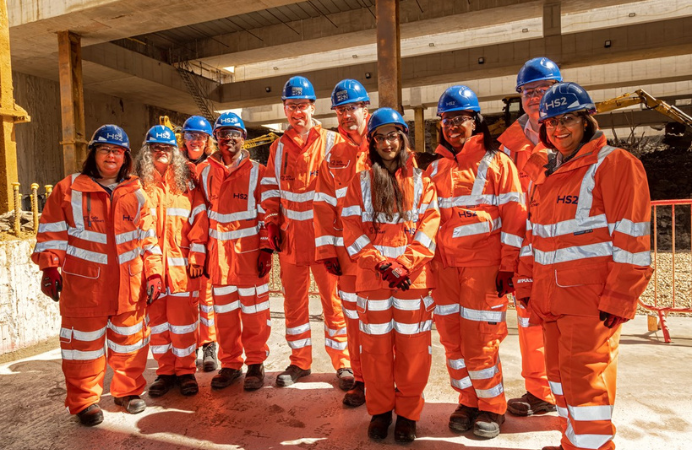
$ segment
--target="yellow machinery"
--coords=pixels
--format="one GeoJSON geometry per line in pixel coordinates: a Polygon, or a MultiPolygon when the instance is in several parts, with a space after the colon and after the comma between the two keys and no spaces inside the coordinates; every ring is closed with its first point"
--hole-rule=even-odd
{"type": "MultiPolygon", "coordinates": [[[[249,149],[260,146],[271,144],[281,136],[271,131],[270,133],[254,138],[246,140],[243,147],[245,149],[249,149]]],[[[182,145],[182,127],[175,125],[170,121],[169,117],[164,115],[159,117],[159,124],[169,128],[175,132],[177,141],[179,146],[182,145]]]]}

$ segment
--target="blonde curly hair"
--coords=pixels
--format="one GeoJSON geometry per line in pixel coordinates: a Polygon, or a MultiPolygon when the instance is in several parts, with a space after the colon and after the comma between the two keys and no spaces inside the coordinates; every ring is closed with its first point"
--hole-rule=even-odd
{"type": "MultiPolygon", "coordinates": [[[[193,179],[189,168],[187,164],[187,160],[178,147],[173,147],[168,169],[165,175],[166,181],[171,189],[177,193],[185,193],[187,189],[192,187],[193,179]]],[[[140,179],[145,191],[150,191],[154,186],[156,179],[155,174],[156,170],[149,144],[144,144],[138,154],[135,161],[135,173],[140,179]]]]}

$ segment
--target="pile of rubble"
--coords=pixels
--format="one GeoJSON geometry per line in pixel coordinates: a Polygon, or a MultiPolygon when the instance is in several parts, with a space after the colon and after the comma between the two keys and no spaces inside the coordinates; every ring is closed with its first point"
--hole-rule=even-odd
{"type": "MultiPolygon", "coordinates": [[[[12,233],[14,229],[15,217],[15,211],[10,211],[1,215],[0,216],[0,233],[8,232],[12,233]]],[[[31,212],[27,212],[23,211],[20,218],[20,226],[21,232],[28,233],[34,233],[33,217],[31,212]]]]}

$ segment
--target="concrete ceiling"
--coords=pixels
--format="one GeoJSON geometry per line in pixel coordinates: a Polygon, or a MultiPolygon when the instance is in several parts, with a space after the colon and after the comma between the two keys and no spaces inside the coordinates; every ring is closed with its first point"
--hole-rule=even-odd
{"type": "MultiPolygon", "coordinates": [[[[8,0],[13,70],[57,80],[57,31],[70,30],[82,36],[85,88],[191,114],[199,111],[175,67],[182,62],[187,63],[216,109],[243,108],[243,116],[249,124],[281,122],[283,112],[279,105],[281,88],[288,77],[300,73],[311,79],[318,93],[318,117],[331,117],[327,99],[335,83],[346,77],[359,79],[371,93],[374,107],[377,103],[376,26],[374,0],[254,0],[169,0],[162,2],[131,0],[8,0]]],[[[400,1],[403,99],[405,107],[434,105],[441,91],[451,84],[466,83],[476,90],[488,111],[501,108],[500,98],[513,93],[515,73],[528,58],[547,55],[559,63],[566,78],[597,92],[595,97],[645,85],[656,96],[692,97],[692,37],[692,3],[688,0],[406,0],[400,1]]]]}

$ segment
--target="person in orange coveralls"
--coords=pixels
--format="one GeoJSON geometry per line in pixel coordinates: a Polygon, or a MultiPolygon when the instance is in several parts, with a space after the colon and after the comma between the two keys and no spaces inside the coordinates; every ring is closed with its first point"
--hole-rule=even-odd
{"type": "Polygon", "coordinates": [[[259,203],[260,199],[259,184],[265,168],[249,158],[249,152],[243,148],[246,131],[242,118],[231,112],[220,114],[215,123],[214,132],[219,149],[202,164],[200,175],[201,188],[207,201],[209,221],[209,274],[213,286],[214,304],[220,348],[219,356],[222,368],[210,383],[213,389],[222,389],[229,386],[241,377],[243,362],[249,366],[244,380],[244,390],[256,390],[264,385],[264,362],[269,354],[268,340],[271,332],[271,322],[268,293],[268,275],[271,268],[272,251],[260,251],[260,239],[267,235],[263,225],[264,213],[259,203]]]}
{"type": "Polygon", "coordinates": [[[545,146],[556,151],[549,159],[546,169],[529,192],[529,214],[527,235],[522,248],[517,285],[517,298],[543,323],[547,376],[556,401],[562,428],[561,446],[547,447],[543,450],[614,449],[612,415],[616,391],[617,358],[621,324],[635,317],[638,298],[644,291],[652,273],[650,265],[650,199],[646,173],[640,161],[625,150],[609,146],[592,115],[597,110],[586,90],[574,83],[557,83],[544,94],[540,107],[540,139],[545,146]]]}
{"type": "Polygon", "coordinates": [[[77,415],[81,423],[87,426],[97,425],[103,421],[103,413],[99,405],[106,369],[106,360],[114,372],[110,387],[114,402],[133,414],[142,412],[147,404],[140,397],[146,386],[144,375],[149,347],[149,331],[145,319],[146,302],[155,300],[161,294],[163,269],[150,204],[137,177],[129,175],[132,169],[129,140],[124,130],[116,125],[104,125],[96,130],[88,146],[89,151],[81,172],[67,177],[58,183],[48,198],[42,214],[32,260],[43,272],[41,287],[43,293],[60,302],[61,323],[60,342],[67,395],[65,403],[69,412],[77,415]]]}
{"type": "Polygon", "coordinates": [[[331,274],[324,265],[315,261],[315,235],[313,221],[313,200],[315,196],[315,187],[323,160],[328,159],[333,146],[344,140],[338,134],[324,129],[313,118],[316,97],[312,84],[305,77],[295,76],[288,80],[283,89],[284,110],[290,126],[283,136],[272,144],[265,174],[262,180],[261,206],[265,212],[267,239],[262,241],[262,247],[279,252],[281,279],[285,297],[284,308],[286,320],[286,339],[292,350],[289,367],[276,378],[277,387],[288,386],[311,373],[312,357],[312,345],[308,306],[308,297],[311,271],[319,289],[324,319],[325,347],[339,380],[339,387],[347,392],[352,386],[354,379],[349,360],[346,325],[337,291],[337,277],[331,274]]]}
{"type": "Polygon", "coordinates": [[[412,442],[416,437],[416,425],[424,405],[423,392],[428,380],[431,364],[431,332],[434,303],[428,292],[435,286],[428,266],[435,253],[435,238],[440,221],[434,184],[414,164],[406,135],[408,128],[399,112],[389,108],[382,108],[373,113],[368,126],[369,157],[372,167],[358,173],[348,186],[342,209],[344,244],[349,254],[357,263],[355,289],[357,293],[357,309],[360,321],[361,361],[366,390],[366,406],[372,417],[368,430],[369,437],[377,441],[386,438],[392,419],[392,411],[396,411],[395,439],[398,443],[412,442]]]}
{"type": "MultiPolygon", "coordinates": [[[[526,113],[517,119],[497,140],[502,144],[501,150],[510,157],[518,169],[523,192],[526,194],[531,180],[536,178],[547,162],[548,153],[539,139],[539,106],[542,95],[554,84],[563,80],[558,66],[548,58],[538,57],[527,61],[517,75],[516,91],[521,94],[522,107],[526,113]]],[[[556,410],[554,398],[551,393],[546,374],[543,335],[542,329],[539,323],[530,324],[528,311],[515,299],[522,367],[522,375],[525,381],[526,393],[520,397],[509,399],[507,403],[508,412],[520,416],[528,416],[542,412],[551,412],[556,410]]]]}
{"type": "Polygon", "coordinates": [[[435,274],[437,287],[432,293],[436,303],[435,321],[445,352],[452,386],[459,394],[459,405],[449,419],[449,428],[458,433],[472,429],[475,436],[492,439],[499,434],[507,407],[504,392],[502,369],[499,357],[499,346],[507,335],[506,312],[508,301],[506,294],[512,292],[512,278],[515,272],[525,231],[526,210],[516,167],[504,153],[493,150],[490,134],[481,114],[477,97],[469,87],[460,85],[448,88],[439,99],[437,112],[441,119],[441,144],[454,158],[444,157],[431,163],[426,171],[437,187],[442,226],[438,235],[437,255],[432,265],[435,274]]]}
{"type": "MultiPolygon", "coordinates": [[[[186,157],[196,185],[200,186],[197,178],[203,166],[202,164],[215,150],[215,144],[212,135],[212,128],[210,124],[203,116],[191,116],[184,123],[182,130],[182,138],[181,149],[186,157]]],[[[216,353],[217,349],[216,340],[216,329],[211,284],[205,274],[200,280],[199,313],[200,320],[198,336],[198,348],[202,347],[202,367],[204,372],[211,372],[217,369],[216,353]]]]}
{"type": "Polygon", "coordinates": [[[198,387],[196,379],[195,351],[197,347],[199,314],[198,309],[200,282],[205,261],[208,230],[204,200],[200,191],[195,188],[187,161],[178,148],[174,131],[164,126],[158,125],[151,128],[146,135],[145,142],[135,161],[135,169],[155,211],[156,231],[163,254],[164,278],[163,288],[164,292],[158,300],[148,307],[149,324],[151,328],[151,351],[158,364],[157,378],[148,390],[152,398],[163,396],[177,383],[183,396],[197,395],[198,387]]]}
{"type": "Polygon", "coordinates": [[[369,97],[363,86],[358,81],[351,79],[346,79],[338,82],[332,93],[332,109],[336,112],[339,123],[339,131],[346,141],[335,145],[328,159],[322,163],[316,189],[314,204],[314,216],[316,260],[323,263],[329,272],[339,277],[338,285],[343,311],[347,326],[348,349],[354,379],[352,388],[345,395],[342,402],[346,405],[356,407],[365,403],[365,390],[360,361],[359,322],[356,304],[355,282],[356,268],[343,245],[342,226],[340,216],[341,205],[348,185],[355,174],[369,167],[366,132],[369,118],[367,107],[370,101],[369,97]]]}

